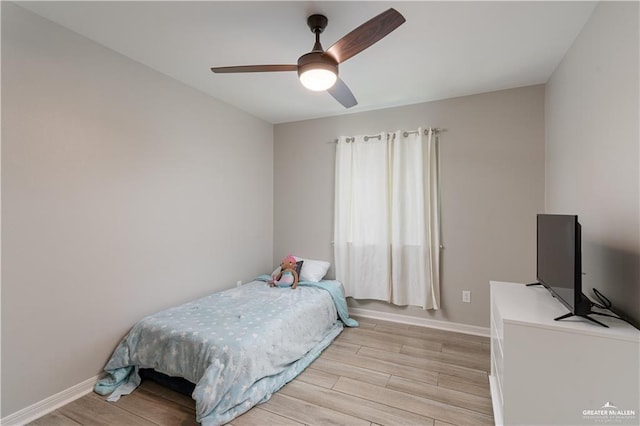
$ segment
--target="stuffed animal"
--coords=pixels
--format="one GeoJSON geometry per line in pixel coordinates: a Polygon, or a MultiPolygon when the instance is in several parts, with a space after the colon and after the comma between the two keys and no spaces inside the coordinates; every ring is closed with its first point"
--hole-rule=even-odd
{"type": "Polygon", "coordinates": [[[280,272],[274,277],[269,281],[269,286],[274,287],[274,286],[283,287],[291,287],[292,289],[296,289],[298,284],[299,279],[298,274],[295,269],[296,267],[296,259],[291,255],[287,255],[281,263],[280,272]]]}

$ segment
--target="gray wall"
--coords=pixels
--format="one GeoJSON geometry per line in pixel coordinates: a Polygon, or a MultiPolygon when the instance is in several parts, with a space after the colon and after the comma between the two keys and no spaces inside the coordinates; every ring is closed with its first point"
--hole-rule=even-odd
{"type": "Polygon", "coordinates": [[[273,241],[273,126],[226,105],[7,2],[2,2],[2,385],[2,417],[97,375],[117,344],[134,322],[154,311],[235,285],[236,280],[246,280],[271,269],[273,241]]]}
{"type": "Polygon", "coordinates": [[[442,309],[435,312],[413,307],[407,308],[395,307],[382,302],[350,300],[350,306],[489,327],[489,280],[524,282],[535,280],[535,214],[541,212],[544,206],[544,85],[522,88],[336,117],[276,125],[274,139],[274,188],[275,192],[274,225],[274,265],[289,252],[305,257],[323,259],[333,262],[333,199],[335,146],[329,142],[340,135],[371,134],[386,130],[415,129],[419,126],[435,126],[448,129],[441,137],[442,225],[444,242],[441,295],[442,309]],[[461,303],[462,289],[472,290],[472,304],[461,303]]]}
{"type": "Polygon", "coordinates": [[[596,8],[592,16],[547,84],[546,95],[546,211],[553,213],[578,214],[582,226],[583,248],[584,294],[591,295],[591,288],[595,287],[609,297],[618,311],[640,322],[640,295],[639,124],[639,14],[637,2],[602,2],[596,8]]]}

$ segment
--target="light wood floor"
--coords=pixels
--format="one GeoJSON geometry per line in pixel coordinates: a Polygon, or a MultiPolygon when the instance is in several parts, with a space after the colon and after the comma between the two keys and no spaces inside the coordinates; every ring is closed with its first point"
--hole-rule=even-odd
{"type": "MultiPolygon", "coordinates": [[[[319,358],[299,376],[262,404],[233,420],[231,425],[361,425],[365,426],[386,425],[477,425],[494,423],[488,382],[489,360],[489,338],[360,318],[360,328],[346,329],[319,358]]],[[[61,408],[30,424],[35,426],[44,425],[195,425],[194,400],[150,382],[144,382],[136,391],[114,403],[107,402],[101,397],[92,393],[61,408]]]]}

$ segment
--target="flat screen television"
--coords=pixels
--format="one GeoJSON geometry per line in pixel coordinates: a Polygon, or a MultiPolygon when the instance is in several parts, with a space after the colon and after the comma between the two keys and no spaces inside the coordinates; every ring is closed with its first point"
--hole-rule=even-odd
{"type": "Polygon", "coordinates": [[[576,215],[537,214],[537,283],[542,285],[566,307],[571,312],[554,319],[559,320],[573,316],[579,316],[606,327],[606,325],[590,317],[592,303],[582,292],[581,226],[576,215]]]}

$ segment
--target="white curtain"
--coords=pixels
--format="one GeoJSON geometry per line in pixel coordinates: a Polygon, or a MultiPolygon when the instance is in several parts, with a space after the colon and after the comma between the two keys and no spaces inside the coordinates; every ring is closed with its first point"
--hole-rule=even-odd
{"type": "Polygon", "coordinates": [[[371,299],[388,300],[391,268],[390,259],[388,168],[388,150],[386,133],[371,138],[362,136],[351,138],[340,137],[337,145],[336,166],[334,244],[336,277],[343,283],[348,296],[360,299],[371,299]]]}
{"type": "Polygon", "coordinates": [[[334,250],[336,278],[343,282],[347,295],[355,298],[384,300],[397,305],[412,305],[430,309],[439,309],[439,276],[440,254],[437,145],[436,138],[430,130],[426,134],[421,128],[416,132],[397,132],[372,136],[343,137],[338,140],[336,155],[334,250]]]}

